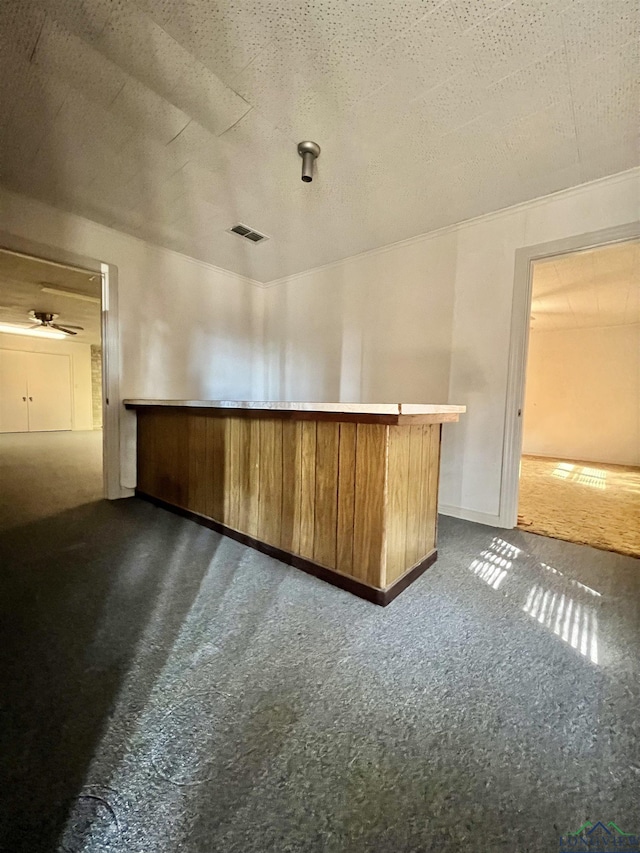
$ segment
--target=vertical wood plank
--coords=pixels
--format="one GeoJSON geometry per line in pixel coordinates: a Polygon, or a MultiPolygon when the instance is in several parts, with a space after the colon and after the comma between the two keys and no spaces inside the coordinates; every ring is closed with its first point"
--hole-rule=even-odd
{"type": "Polygon", "coordinates": [[[248,532],[249,501],[251,470],[250,447],[250,420],[246,418],[238,418],[238,468],[237,481],[238,495],[237,518],[237,529],[243,532],[248,532]]]}
{"type": "Polygon", "coordinates": [[[260,480],[260,493],[258,525],[258,538],[265,542],[276,546],[280,545],[281,531],[282,489],[282,419],[265,419],[260,421],[260,450],[259,454],[260,480]]]}
{"type": "Polygon", "coordinates": [[[419,559],[429,553],[427,532],[428,528],[429,498],[429,461],[431,457],[431,425],[423,425],[414,428],[420,432],[420,442],[422,446],[422,466],[420,476],[418,494],[418,529],[416,535],[416,546],[419,559]]]}
{"type": "Polygon", "coordinates": [[[425,473],[423,465],[423,439],[424,425],[413,425],[408,428],[410,432],[409,445],[409,472],[407,504],[406,559],[406,569],[410,568],[425,556],[421,551],[422,543],[421,533],[423,508],[421,504],[421,488],[425,473]]]}
{"type": "Polygon", "coordinates": [[[426,542],[428,552],[437,546],[437,510],[439,479],[441,434],[441,424],[434,424],[429,427],[430,433],[430,439],[429,474],[426,542]]]}
{"type": "Polygon", "coordinates": [[[187,508],[189,501],[189,450],[190,446],[189,435],[189,419],[185,419],[184,414],[180,412],[175,412],[173,421],[177,439],[177,467],[176,474],[179,485],[180,505],[187,508]]]}
{"type": "Polygon", "coordinates": [[[239,520],[240,470],[240,424],[241,418],[232,416],[224,417],[225,426],[224,435],[224,456],[225,460],[224,481],[224,523],[234,529],[238,529],[239,520]]]}
{"type": "Polygon", "coordinates": [[[158,496],[166,500],[171,500],[170,489],[168,483],[168,472],[167,470],[170,438],[168,431],[165,416],[166,412],[156,412],[156,453],[157,451],[155,477],[156,489],[158,496]]]}
{"type": "Polygon", "coordinates": [[[435,508],[432,493],[432,482],[434,478],[437,487],[437,467],[439,460],[438,436],[436,425],[429,425],[423,427],[423,474],[420,499],[422,508],[421,529],[421,547],[423,556],[427,554],[435,547],[434,531],[435,527],[435,508]]]}
{"type": "Polygon", "coordinates": [[[356,423],[341,423],[339,431],[338,499],[336,568],[346,574],[352,574],[353,560],[355,486],[356,438],[356,423]]]}
{"type": "Polygon", "coordinates": [[[158,420],[153,417],[153,413],[148,413],[146,429],[147,428],[152,450],[152,454],[150,458],[149,469],[150,494],[159,495],[159,454],[160,452],[158,420]]]}
{"type": "Polygon", "coordinates": [[[315,520],[315,487],[316,465],[316,421],[301,421],[301,431],[300,504],[300,518],[299,551],[301,556],[313,559],[315,520]]]}
{"type": "Polygon", "coordinates": [[[429,544],[429,475],[431,463],[431,425],[424,425],[422,428],[422,474],[420,480],[420,492],[419,496],[420,516],[420,524],[418,538],[418,544],[420,553],[424,556],[431,550],[433,546],[429,544]]]}
{"type": "Polygon", "coordinates": [[[249,471],[247,481],[248,485],[247,502],[247,525],[246,532],[253,537],[258,537],[259,506],[261,483],[261,476],[259,460],[260,454],[260,421],[255,419],[248,419],[249,423],[249,471]]]}
{"type": "Polygon", "coordinates": [[[388,427],[376,424],[359,424],[357,425],[356,454],[356,481],[354,523],[353,576],[375,586],[381,587],[384,582],[385,557],[384,550],[385,533],[384,524],[388,427]]]}
{"type": "Polygon", "coordinates": [[[389,585],[403,574],[406,569],[406,555],[409,469],[410,453],[410,426],[389,426],[387,511],[386,564],[386,576],[385,585],[389,585]]]}
{"type": "Polygon", "coordinates": [[[316,427],[316,463],[314,541],[313,558],[315,562],[330,568],[336,567],[337,513],[339,442],[339,423],[329,421],[319,421],[316,427]]]}
{"type": "Polygon", "coordinates": [[[155,420],[144,410],[140,408],[137,412],[137,478],[136,483],[139,490],[147,494],[155,495],[155,484],[153,480],[154,462],[156,457],[155,440],[155,420]]]}
{"type": "Polygon", "coordinates": [[[187,508],[200,514],[206,514],[206,482],[207,476],[205,443],[206,445],[206,418],[199,414],[189,414],[188,419],[189,446],[188,453],[188,469],[189,475],[187,508]]]}
{"type": "Polygon", "coordinates": [[[295,554],[299,548],[300,536],[301,471],[302,447],[301,437],[302,433],[301,423],[297,421],[282,421],[283,437],[282,445],[283,473],[282,502],[281,549],[295,554]]]}
{"type": "Polygon", "coordinates": [[[155,412],[158,424],[158,430],[156,434],[156,447],[158,451],[157,474],[157,485],[160,498],[170,503],[180,505],[179,496],[179,491],[176,480],[177,439],[173,423],[172,411],[164,410],[155,412]]]}
{"type": "Polygon", "coordinates": [[[213,519],[224,523],[224,501],[225,467],[224,439],[225,419],[214,415],[208,415],[206,430],[206,460],[207,478],[206,501],[206,515],[213,519]]]}
{"type": "Polygon", "coordinates": [[[166,444],[166,433],[161,412],[155,411],[151,411],[150,416],[154,422],[154,469],[153,473],[154,495],[162,499],[167,499],[165,494],[166,482],[165,468],[166,444]]]}

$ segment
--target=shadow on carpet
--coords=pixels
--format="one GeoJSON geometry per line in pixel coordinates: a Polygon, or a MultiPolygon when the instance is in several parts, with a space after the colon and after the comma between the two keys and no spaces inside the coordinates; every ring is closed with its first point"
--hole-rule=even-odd
{"type": "MultiPolygon", "coordinates": [[[[164,615],[161,641],[148,652],[135,707],[130,707],[129,725],[133,728],[197,593],[220,540],[216,535],[199,536],[195,525],[178,567],[166,556],[175,543],[175,530],[167,531],[164,517],[130,501],[116,502],[98,501],[0,534],[0,668],[3,686],[0,708],[0,791],[0,848],[14,853],[81,849],[64,835],[69,813],[88,804],[91,822],[103,811],[105,820],[111,807],[102,792],[84,786],[89,767],[141,637],[161,597],[171,593],[170,616],[164,615]]],[[[81,825],[65,831],[83,834],[81,825]]]]}

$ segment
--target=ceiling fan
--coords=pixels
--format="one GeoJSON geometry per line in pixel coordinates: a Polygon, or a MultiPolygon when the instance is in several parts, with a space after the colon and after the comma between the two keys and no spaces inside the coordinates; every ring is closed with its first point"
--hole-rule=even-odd
{"type": "Polygon", "coordinates": [[[32,310],[29,313],[29,318],[37,322],[29,328],[51,328],[69,335],[77,335],[77,331],[72,331],[75,330],[84,331],[84,327],[69,324],[62,326],[54,322],[59,316],[59,314],[32,310]]]}

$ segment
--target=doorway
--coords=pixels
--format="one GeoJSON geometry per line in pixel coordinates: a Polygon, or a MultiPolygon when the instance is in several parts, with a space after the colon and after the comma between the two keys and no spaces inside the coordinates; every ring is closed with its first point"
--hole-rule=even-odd
{"type": "Polygon", "coordinates": [[[102,498],[104,494],[102,460],[102,372],[99,355],[102,350],[102,274],[73,266],[50,262],[42,258],[0,249],[0,476],[2,483],[0,498],[0,530],[14,528],[102,498]],[[101,404],[95,407],[96,396],[101,404]]]}
{"type": "Polygon", "coordinates": [[[532,261],[530,325],[523,415],[518,512],[518,527],[532,532],[640,557],[640,240],[631,240],[532,261]]]}

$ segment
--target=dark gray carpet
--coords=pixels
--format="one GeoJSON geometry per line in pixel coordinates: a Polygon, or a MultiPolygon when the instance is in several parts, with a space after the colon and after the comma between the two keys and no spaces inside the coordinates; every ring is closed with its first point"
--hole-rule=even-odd
{"type": "Polygon", "coordinates": [[[587,821],[613,821],[626,832],[640,831],[639,561],[517,531],[505,532],[451,519],[440,519],[440,561],[387,609],[378,608],[163,510],[131,498],[117,503],[97,502],[13,529],[0,536],[2,623],[0,847],[12,853],[46,851],[132,853],[333,853],[453,851],[498,853],[558,851],[559,836],[587,821]]]}

